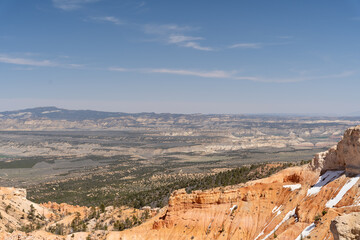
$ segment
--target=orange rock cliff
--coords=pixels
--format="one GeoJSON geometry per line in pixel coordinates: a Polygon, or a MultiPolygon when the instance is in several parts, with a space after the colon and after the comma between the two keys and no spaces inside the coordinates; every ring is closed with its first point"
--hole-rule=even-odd
{"type": "Polygon", "coordinates": [[[360,216],[360,126],[346,130],[342,140],[334,147],[325,152],[317,154],[310,164],[299,167],[288,168],[268,178],[254,181],[241,185],[202,191],[196,191],[188,194],[183,190],[175,191],[170,198],[168,207],[165,213],[138,227],[121,232],[114,232],[109,235],[109,239],[238,239],[246,240],[281,239],[327,239],[360,239],[359,221],[353,223],[353,229],[342,231],[343,227],[339,219],[355,218],[360,216]]]}

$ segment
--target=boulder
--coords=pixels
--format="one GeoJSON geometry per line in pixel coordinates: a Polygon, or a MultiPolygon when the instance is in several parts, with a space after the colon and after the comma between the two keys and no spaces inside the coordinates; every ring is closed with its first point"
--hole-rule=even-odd
{"type": "Polygon", "coordinates": [[[331,222],[330,229],[334,237],[334,240],[359,240],[360,238],[360,212],[352,212],[354,213],[347,214],[340,216],[337,217],[331,222]]]}

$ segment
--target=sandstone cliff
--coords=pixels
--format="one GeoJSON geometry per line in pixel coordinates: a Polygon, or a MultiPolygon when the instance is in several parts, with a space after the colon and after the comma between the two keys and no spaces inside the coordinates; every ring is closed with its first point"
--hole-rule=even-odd
{"type": "MultiPolygon", "coordinates": [[[[138,227],[122,232],[114,232],[108,235],[113,239],[245,239],[297,239],[336,239],[330,230],[330,224],[337,216],[344,216],[349,213],[360,212],[360,186],[359,182],[360,152],[360,125],[346,131],[342,140],[334,147],[323,153],[317,154],[309,165],[300,167],[286,169],[268,178],[250,182],[243,186],[237,186],[194,192],[187,194],[183,189],[173,193],[167,210],[165,214],[138,227]]],[[[355,224],[347,227],[349,231],[354,232],[355,239],[360,239],[357,223],[351,222],[355,224]]],[[[341,235],[341,221],[336,226],[341,235]]]]}
{"type": "Polygon", "coordinates": [[[331,148],[327,151],[316,154],[316,155],[310,166],[314,170],[319,170],[322,172],[329,170],[345,170],[347,174],[354,175],[360,174],[360,125],[355,127],[347,129],[345,133],[342,140],[335,146],[331,148]]]}

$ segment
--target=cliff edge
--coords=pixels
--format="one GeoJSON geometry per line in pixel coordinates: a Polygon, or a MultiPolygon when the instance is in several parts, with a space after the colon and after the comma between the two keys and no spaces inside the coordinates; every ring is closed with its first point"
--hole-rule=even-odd
{"type": "Polygon", "coordinates": [[[360,125],[352,128],[347,129],[341,141],[335,146],[324,152],[316,154],[313,160],[310,165],[311,170],[319,170],[323,173],[329,170],[345,170],[346,174],[355,175],[360,174],[360,125]]]}

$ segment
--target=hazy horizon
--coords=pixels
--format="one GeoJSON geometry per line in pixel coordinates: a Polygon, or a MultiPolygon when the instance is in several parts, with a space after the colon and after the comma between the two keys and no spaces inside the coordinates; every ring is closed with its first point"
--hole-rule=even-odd
{"type": "Polygon", "coordinates": [[[252,115],[256,116],[257,115],[262,116],[260,115],[279,116],[290,116],[321,117],[356,117],[360,116],[360,112],[354,112],[346,114],[340,115],[342,114],[317,113],[278,113],[274,112],[264,113],[258,112],[260,113],[219,113],[209,112],[205,113],[199,112],[165,112],[143,111],[107,111],[103,109],[80,108],[70,108],[55,106],[36,106],[32,107],[28,107],[13,109],[0,109],[0,113],[5,112],[14,112],[18,111],[31,110],[39,108],[54,108],[67,110],[71,110],[78,111],[76,110],[96,111],[103,112],[124,113],[135,114],[140,113],[144,113],[167,114],[194,114],[213,115],[211,114],[218,115],[216,114],[223,115],[252,115]]]}

